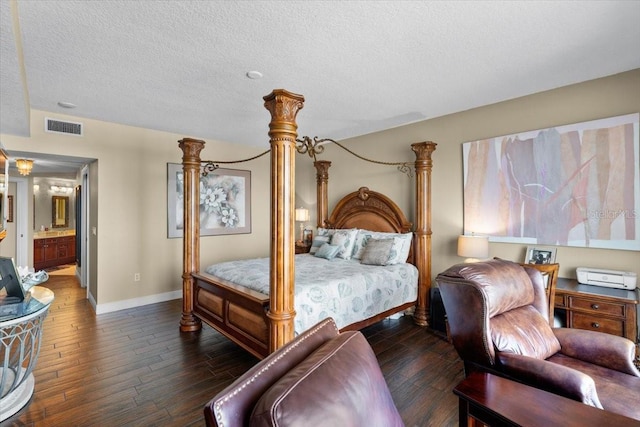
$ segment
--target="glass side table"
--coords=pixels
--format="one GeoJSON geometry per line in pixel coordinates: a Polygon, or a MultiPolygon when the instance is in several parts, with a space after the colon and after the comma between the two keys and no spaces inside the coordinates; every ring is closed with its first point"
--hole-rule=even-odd
{"type": "Polygon", "coordinates": [[[34,286],[29,289],[32,298],[24,306],[21,314],[0,317],[0,422],[12,416],[26,405],[33,395],[35,380],[32,372],[35,367],[41,344],[42,325],[51,303],[54,299],[54,293],[47,288],[40,286],[34,286]]]}

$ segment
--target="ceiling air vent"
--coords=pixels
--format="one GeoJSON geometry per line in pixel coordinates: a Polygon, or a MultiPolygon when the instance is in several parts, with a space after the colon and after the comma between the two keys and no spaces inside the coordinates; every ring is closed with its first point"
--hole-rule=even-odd
{"type": "Polygon", "coordinates": [[[63,134],[81,136],[83,135],[83,124],[75,122],[63,121],[50,118],[45,118],[45,131],[47,132],[63,134]]]}

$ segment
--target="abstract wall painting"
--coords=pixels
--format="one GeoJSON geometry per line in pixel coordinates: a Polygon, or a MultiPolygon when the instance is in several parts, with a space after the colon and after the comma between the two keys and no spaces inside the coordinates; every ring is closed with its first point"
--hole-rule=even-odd
{"type": "MultiPolygon", "coordinates": [[[[218,168],[204,176],[200,175],[200,235],[204,236],[251,233],[251,211],[250,207],[251,179],[250,171],[218,168]]],[[[167,183],[168,231],[168,238],[183,237],[184,227],[184,176],[181,164],[167,163],[167,169],[168,179],[167,183]]]]}
{"type": "Polygon", "coordinates": [[[635,250],[640,249],[639,113],[596,120],[463,143],[464,195],[464,232],[489,235],[491,241],[529,244],[635,250]]]}

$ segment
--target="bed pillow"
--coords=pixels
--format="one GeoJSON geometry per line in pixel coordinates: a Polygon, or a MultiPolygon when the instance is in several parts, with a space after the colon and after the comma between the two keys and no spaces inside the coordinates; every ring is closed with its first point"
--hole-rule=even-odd
{"type": "Polygon", "coordinates": [[[364,248],[368,239],[371,238],[371,235],[373,232],[367,230],[361,229],[357,232],[352,255],[352,259],[361,259],[364,248]]]}
{"type": "Polygon", "coordinates": [[[336,230],[337,229],[331,229],[319,227],[317,229],[317,235],[320,236],[332,236],[336,230]]]}
{"type": "Polygon", "coordinates": [[[366,230],[358,230],[353,250],[352,258],[357,259],[361,259],[367,243],[370,239],[394,239],[394,246],[390,257],[389,264],[405,263],[408,257],[411,247],[412,237],[413,233],[399,233],[377,232],[366,230]]]}
{"type": "Polygon", "coordinates": [[[340,246],[328,244],[329,243],[325,243],[315,252],[314,256],[330,260],[336,257],[341,248],[340,246]]]}
{"type": "Polygon", "coordinates": [[[394,236],[394,243],[395,257],[391,257],[389,264],[393,264],[406,263],[408,257],[411,249],[413,232],[407,232],[409,233],[404,233],[394,236]]]}
{"type": "Polygon", "coordinates": [[[331,236],[325,235],[317,235],[313,240],[309,252],[311,254],[315,254],[320,247],[324,244],[326,244],[330,242],[331,238],[331,236]]]}
{"type": "Polygon", "coordinates": [[[337,255],[338,257],[346,260],[351,259],[352,254],[358,229],[336,229],[331,237],[331,244],[334,245],[340,246],[340,250],[337,255]]]}
{"type": "Polygon", "coordinates": [[[362,254],[361,261],[362,264],[383,266],[388,264],[390,260],[393,246],[394,246],[394,239],[369,239],[362,254]]]}

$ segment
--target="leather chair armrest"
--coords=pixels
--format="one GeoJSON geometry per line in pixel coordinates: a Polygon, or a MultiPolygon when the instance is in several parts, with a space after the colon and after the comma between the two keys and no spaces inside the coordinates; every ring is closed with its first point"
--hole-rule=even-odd
{"type": "Polygon", "coordinates": [[[591,377],[574,369],[543,360],[511,353],[499,352],[497,357],[504,373],[511,378],[533,387],[566,397],[602,409],[596,390],[595,383],[591,377]]]}
{"type": "Polygon", "coordinates": [[[615,370],[627,374],[640,377],[640,373],[634,365],[633,361],[635,357],[635,344],[631,341],[625,338],[604,333],[586,330],[563,328],[555,328],[553,330],[561,346],[561,353],[567,356],[615,370]]]}
{"type": "Polygon", "coordinates": [[[340,335],[333,318],[326,318],[259,362],[220,392],[206,404],[203,410],[206,426],[227,426],[248,425],[252,411],[256,403],[265,392],[284,375],[299,364],[324,344],[340,335]]]}

